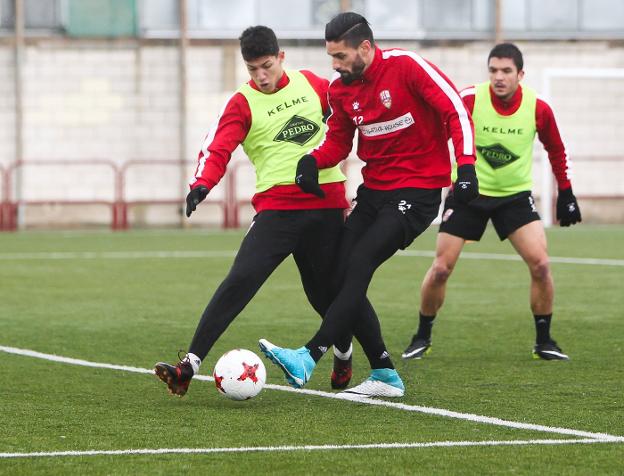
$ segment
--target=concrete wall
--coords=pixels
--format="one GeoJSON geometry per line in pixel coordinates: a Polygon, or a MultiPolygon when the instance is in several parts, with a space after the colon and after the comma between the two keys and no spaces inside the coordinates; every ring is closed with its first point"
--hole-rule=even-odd
{"type": "MultiPolygon", "coordinates": [[[[137,164],[128,169],[125,191],[128,200],[151,201],[175,199],[184,195],[180,183],[193,169],[191,163],[182,173],[179,166],[162,162],[179,160],[179,124],[178,53],[175,44],[76,42],[42,39],[27,45],[24,60],[24,156],[27,161],[51,162],[46,165],[28,166],[23,169],[24,197],[28,200],[114,200],[113,174],[107,165],[58,165],[49,161],[92,159],[108,160],[119,167],[131,160],[147,160],[154,164],[137,164]]],[[[623,221],[624,157],[619,146],[623,121],[621,113],[624,108],[624,79],[558,80],[553,81],[551,102],[561,127],[562,135],[575,164],[574,189],[581,196],[621,196],[616,200],[586,201],[585,218],[594,221],[623,221]]],[[[188,100],[187,161],[194,161],[204,136],[232,90],[249,77],[236,48],[194,44],[188,51],[188,100]]],[[[600,42],[518,43],[525,56],[525,83],[541,91],[545,68],[624,68],[624,46],[600,42]]],[[[491,44],[478,42],[461,45],[426,45],[403,43],[381,43],[382,47],[399,46],[414,50],[437,65],[461,88],[486,79],[486,60],[491,44]]],[[[0,44],[0,167],[6,167],[15,160],[14,127],[13,53],[9,43],[0,44]]],[[[24,217],[27,226],[81,223],[106,224],[111,219],[107,206],[85,207],[33,206],[27,209],[24,217]]],[[[285,46],[287,67],[310,69],[327,78],[331,75],[329,60],[321,46],[285,46]]],[[[130,222],[149,225],[173,225],[180,222],[178,206],[141,206],[131,208],[130,222]]],[[[253,195],[253,174],[250,167],[242,164],[238,180],[241,200],[253,195]]],[[[206,205],[194,219],[194,223],[217,224],[222,220],[220,207],[206,205]]],[[[351,167],[349,189],[352,193],[359,182],[358,164],[351,167]]],[[[540,148],[536,147],[536,193],[541,189],[539,170],[540,148]]],[[[223,186],[219,186],[209,197],[214,200],[223,199],[223,186]]],[[[234,160],[245,161],[244,155],[238,150],[234,160]]],[[[243,221],[249,220],[250,212],[248,208],[243,215],[243,221]]]]}
{"type": "Polygon", "coordinates": [[[14,63],[12,50],[5,47],[0,47],[0,166],[7,165],[15,156],[15,105],[14,82],[14,63]]]}

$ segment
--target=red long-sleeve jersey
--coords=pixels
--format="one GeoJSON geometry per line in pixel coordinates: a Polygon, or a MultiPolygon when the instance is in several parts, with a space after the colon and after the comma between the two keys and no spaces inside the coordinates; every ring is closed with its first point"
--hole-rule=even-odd
{"type": "MultiPolygon", "coordinates": [[[[560,191],[572,187],[568,173],[569,167],[564,145],[551,107],[542,99],[538,97],[536,103],[536,110],[535,114],[537,135],[547,152],[551,166],[560,191]]],[[[494,94],[490,87],[490,96],[492,104],[496,111],[502,115],[510,115],[516,112],[521,105],[522,97],[522,88],[521,84],[509,101],[504,101],[494,94]]],[[[474,109],[475,97],[475,86],[471,86],[459,92],[471,115],[474,109]]]]}
{"type": "MultiPolygon", "coordinates": [[[[252,119],[250,107],[244,95],[238,92],[230,97],[205,139],[198,157],[198,164],[190,184],[191,189],[202,185],[211,190],[224,176],[233,151],[244,141],[250,129],[252,119]]],[[[252,204],[257,212],[270,209],[275,210],[333,208],[349,208],[345,195],[344,182],[335,182],[320,185],[326,195],[324,200],[306,192],[305,194],[296,184],[275,186],[263,192],[254,194],[252,204]]],[[[327,98],[328,80],[317,76],[306,70],[301,71],[319,96],[324,116],[329,112],[327,98]]],[[[277,86],[280,90],[289,84],[289,77],[284,73],[277,86]]],[[[259,89],[251,79],[248,84],[255,89],[259,89]]],[[[293,168],[293,182],[296,172],[293,168]]]]}
{"type": "Polygon", "coordinates": [[[336,73],[327,92],[332,113],[328,120],[328,130],[324,141],[311,152],[320,168],[331,167],[347,157],[352,147],[354,132],[358,130],[358,157],[366,163],[362,171],[365,186],[373,189],[386,190],[408,187],[425,188],[440,188],[450,185],[451,162],[447,141],[446,124],[452,138],[457,161],[461,165],[475,162],[474,132],[472,120],[454,85],[438,68],[415,53],[398,49],[382,50],[376,47],[374,59],[361,78],[346,86],[336,73]]]}

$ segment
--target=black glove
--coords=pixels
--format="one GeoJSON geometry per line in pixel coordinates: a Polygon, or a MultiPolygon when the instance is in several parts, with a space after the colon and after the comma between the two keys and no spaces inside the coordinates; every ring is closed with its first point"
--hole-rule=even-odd
{"type": "Polygon", "coordinates": [[[303,156],[299,161],[297,167],[295,181],[302,191],[313,194],[320,198],[325,198],[325,193],[320,187],[318,181],[319,174],[316,160],[313,156],[308,154],[303,156]]]}
{"type": "Polygon", "coordinates": [[[454,184],[453,193],[454,198],[460,203],[467,203],[477,198],[479,193],[478,184],[475,168],[473,164],[466,164],[458,167],[457,170],[457,178],[454,184]]]}
{"type": "Polygon", "coordinates": [[[189,192],[186,198],[186,216],[190,217],[193,211],[195,211],[198,204],[205,199],[209,191],[207,187],[200,185],[189,192]]]}
{"type": "Polygon", "coordinates": [[[556,207],[556,217],[562,227],[566,227],[582,221],[581,219],[581,215],[577,200],[573,193],[571,188],[563,190],[559,190],[556,207]]]}

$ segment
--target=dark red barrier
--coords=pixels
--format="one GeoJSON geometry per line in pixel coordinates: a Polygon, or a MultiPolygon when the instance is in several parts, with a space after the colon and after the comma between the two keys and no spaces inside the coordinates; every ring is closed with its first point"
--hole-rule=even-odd
{"type": "MultiPolygon", "coordinates": [[[[153,160],[138,159],[128,161],[121,167],[119,177],[119,188],[120,194],[115,211],[120,229],[129,229],[128,214],[128,209],[133,206],[144,205],[178,205],[182,208],[185,202],[186,190],[180,190],[180,196],[167,199],[153,199],[148,197],[135,200],[128,200],[126,196],[126,186],[128,170],[135,167],[144,166],[164,166],[180,169],[180,161],[174,160],[153,160]]],[[[224,200],[219,199],[215,199],[209,195],[204,202],[218,205],[221,207],[223,215],[222,226],[224,229],[230,227],[228,218],[229,214],[227,196],[228,198],[227,182],[224,200]]],[[[197,162],[195,161],[185,161],[189,166],[189,171],[197,162]]]]}
{"type": "Polygon", "coordinates": [[[6,176],[6,171],[4,167],[0,164],[0,184],[2,188],[2,192],[0,195],[0,231],[4,231],[7,227],[7,223],[10,212],[8,209],[9,205],[8,192],[8,188],[6,176]]]}
{"type": "Polygon", "coordinates": [[[17,230],[17,217],[18,207],[24,205],[103,205],[111,207],[111,229],[117,229],[117,225],[115,209],[116,202],[119,195],[119,170],[116,164],[110,160],[98,159],[57,159],[53,160],[27,160],[13,163],[4,171],[2,209],[1,211],[3,228],[5,230],[17,230]],[[109,167],[112,170],[113,192],[115,199],[110,201],[104,200],[28,200],[12,198],[13,190],[13,176],[19,167],[32,166],[43,167],[52,166],[61,167],[84,166],[109,167]]]}

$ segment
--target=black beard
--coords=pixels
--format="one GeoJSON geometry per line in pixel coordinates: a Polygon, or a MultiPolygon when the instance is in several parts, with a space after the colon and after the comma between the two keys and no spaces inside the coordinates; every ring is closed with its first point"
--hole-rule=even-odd
{"type": "Polygon", "coordinates": [[[346,85],[349,85],[362,76],[358,75],[357,75],[353,73],[340,73],[342,82],[346,85]]]}
{"type": "Polygon", "coordinates": [[[346,85],[348,85],[359,79],[363,78],[363,72],[366,66],[363,60],[359,59],[360,60],[353,63],[352,72],[337,71],[340,73],[342,82],[346,85]]]}

